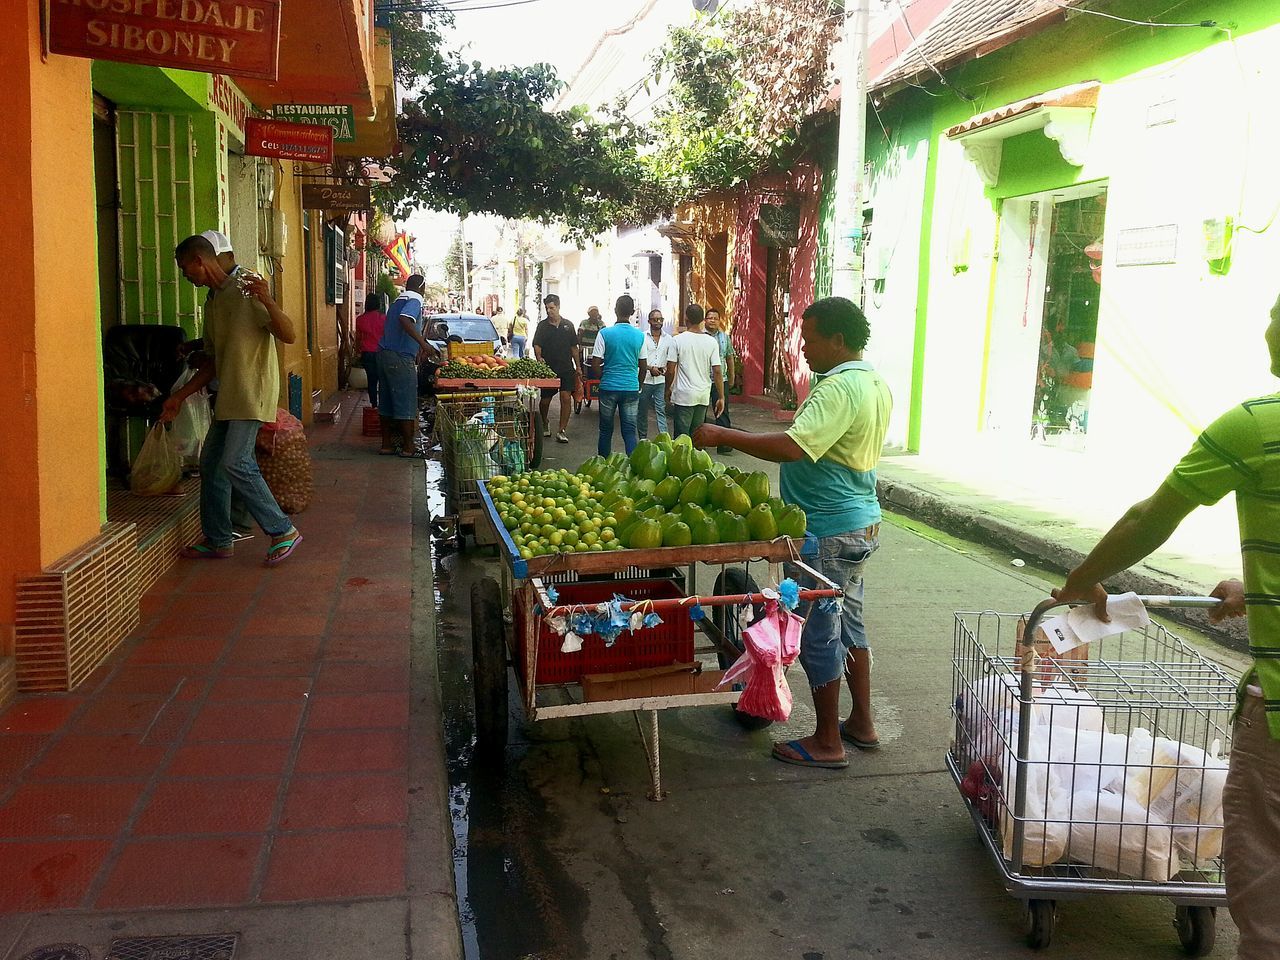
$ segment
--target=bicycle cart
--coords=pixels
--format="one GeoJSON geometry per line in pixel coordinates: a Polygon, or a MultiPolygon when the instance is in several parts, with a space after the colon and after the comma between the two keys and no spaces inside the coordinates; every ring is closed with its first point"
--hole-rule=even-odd
{"type": "MultiPolygon", "coordinates": [[[[1028,615],[964,612],[955,614],[952,694],[955,735],[945,760],[984,845],[1001,874],[1006,891],[1025,902],[1027,944],[1038,949],[1050,945],[1059,901],[1097,894],[1139,894],[1169,898],[1175,905],[1175,928],[1186,953],[1204,957],[1214,946],[1216,909],[1224,903],[1221,800],[1238,680],[1155,622],[1058,654],[1038,628],[1051,608],[1068,606],[1048,599],[1028,615]]],[[[1141,597],[1145,607],[1211,607],[1219,602],[1210,597],[1141,597]]]]}
{"type": "Polygon", "coordinates": [[[434,435],[441,448],[445,477],[445,515],[431,518],[434,524],[451,524],[460,547],[469,531],[480,545],[491,545],[497,541],[487,537],[487,528],[480,524],[481,504],[474,482],[502,474],[513,474],[535,469],[541,461],[543,436],[539,427],[538,388],[559,383],[548,380],[476,379],[438,379],[435,390],[434,435]]]}
{"type": "Polygon", "coordinates": [[[658,712],[670,708],[732,705],[741,725],[756,730],[770,722],[735,710],[740,690],[716,690],[725,670],[742,653],[741,620],[747,606],[756,620],[769,597],[756,585],[751,564],[764,565],[769,583],[781,583],[783,562],[809,578],[817,587],[798,591],[801,602],[839,596],[837,586],[804,563],[803,557],[817,556],[817,540],[779,538],[774,541],[559,554],[522,559],[500,519],[485,482],[476,484],[490,536],[500,543],[501,584],[489,577],[473,585],[471,596],[477,748],[492,753],[506,745],[508,717],[508,668],[513,666],[524,715],[529,721],[632,712],[651,768],[650,800],[662,800],[658,712]],[[596,633],[583,636],[579,651],[565,643],[564,619],[611,610],[624,616],[656,614],[663,622],[622,632],[611,645],[596,633]],[[712,592],[700,594],[697,581],[710,571],[717,573],[712,592]],[[511,611],[512,627],[508,631],[503,610],[511,611]],[[711,608],[705,617],[694,613],[694,608],[711,608]]]}

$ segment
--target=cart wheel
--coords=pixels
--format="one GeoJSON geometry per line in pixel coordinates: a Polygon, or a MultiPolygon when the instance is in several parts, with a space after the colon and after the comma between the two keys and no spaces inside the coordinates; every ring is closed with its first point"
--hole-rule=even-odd
{"type": "Polygon", "coordinates": [[[508,682],[506,645],[499,585],[491,578],[485,578],[472,585],[471,600],[471,614],[473,634],[473,676],[477,751],[483,753],[501,753],[506,744],[508,716],[508,682]]]}
{"type": "MultiPolygon", "coordinates": [[[[714,589],[715,595],[756,593],[759,588],[744,568],[726,568],[716,579],[714,589]]],[[[712,612],[713,623],[740,652],[744,649],[737,609],[717,605],[712,612]]],[[[761,730],[771,725],[772,721],[739,710],[736,704],[732,704],[734,719],[746,730],[761,730]]],[[[721,670],[732,666],[732,661],[722,652],[717,653],[721,670]]],[[[763,605],[753,605],[752,622],[763,616],[763,605]]]]}
{"type": "Polygon", "coordinates": [[[1203,906],[1177,906],[1174,923],[1181,944],[1186,954],[1192,957],[1205,957],[1212,951],[1216,941],[1216,908],[1203,906]]]}
{"type": "Polygon", "coordinates": [[[536,470],[541,462],[543,454],[543,439],[542,420],[540,415],[536,409],[529,412],[529,434],[526,445],[526,470],[536,470]]]}
{"type": "Polygon", "coordinates": [[[1043,949],[1049,947],[1053,935],[1056,918],[1056,901],[1048,900],[1029,900],[1026,904],[1026,942],[1032,949],[1043,949]]]}

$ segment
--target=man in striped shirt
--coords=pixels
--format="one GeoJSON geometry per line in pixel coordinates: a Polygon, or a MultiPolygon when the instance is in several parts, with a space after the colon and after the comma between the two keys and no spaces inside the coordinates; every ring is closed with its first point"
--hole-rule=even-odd
{"type": "MultiPolygon", "coordinates": [[[[1280,956],[1280,784],[1280,393],[1244,402],[1212,423],[1152,497],[1133,506],[1053,594],[1059,600],[1095,600],[1105,620],[1105,593],[1099,582],[1134,564],[1162,545],[1194,507],[1216,503],[1230,491],[1236,494],[1244,579],[1223,581],[1211,593],[1224,602],[1209,615],[1214,620],[1247,614],[1253,667],[1242,684],[1224,801],[1224,854],[1228,905],[1240,932],[1237,956],[1243,960],[1272,960],[1280,956]]],[[[1265,336],[1273,374],[1280,377],[1280,302],[1276,300],[1265,336]]]]}

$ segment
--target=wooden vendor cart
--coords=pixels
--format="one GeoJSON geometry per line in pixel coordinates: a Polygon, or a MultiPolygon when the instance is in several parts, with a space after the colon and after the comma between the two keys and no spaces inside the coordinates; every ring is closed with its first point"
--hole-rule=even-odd
{"type": "Polygon", "coordinates": [[[740,690],[716,690],[725,670],[742,653],[741,613],[750,604],[754,621],[768,598],[753,580],[751,564],[759,564],[767,584],[781,583],[786,562],[817,587],[800,591],[801,603],[840,596],[836,585],[803,562],[818,553],[813,537],[737,543],[545,555],[523,560],[501,520],[484,480],[476,484],[487,538],[499,543],[501,584],[489,577],[473,585],[471,595],[477,744],[479,750],[500,755],[508,736],[508,666],[513,667],[525,716],[533,720],[632,712],[649,761],[652,800],[662,800],[658,711],[675,708],[731,704],[742,726],[757,730],[770,722],[736,711],[740,690]],[[580,614],[601,613],[620,597],[615,612],[659,615],[661,624],[619,634],[611,645],[598,634],[584,634],[580,650],[561,650],[566,637],[556,627],[580,614]],[[699,593],[698,580],[712,574],[716,577],[710,593],[699,593]],[[707,616],[694,615],[694,608],[707,608],[707,616]],[[510,610],[510,631],[503,612],[510,610]]]}

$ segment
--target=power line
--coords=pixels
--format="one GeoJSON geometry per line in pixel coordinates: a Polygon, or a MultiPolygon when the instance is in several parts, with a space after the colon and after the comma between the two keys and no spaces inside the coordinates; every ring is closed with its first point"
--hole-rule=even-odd
{"type": "Polygon", "coordinates": [[[1062,0],[1048,0],[1051,4],[1065,11],[1095,16],[1119,22],[1138,26],[1164,28],[1204,28],[1215,29],[1219,28],[1219,22],[1209,19],[1196,22],[1157,22],[1132,19],[1067,3],[1062,0]]]}
{"type": "MultiPolygon", "coordinates": [[[[896,0],[898,8],[902,15],[902,22],[913,42],[913,49],[918,56],[937,77],[944,87],[950,90],[962,99],[971,103],[975,101],[975,97],[960,90],[952,84],[925,54],[921,45],[910,24],[908,14],[901,0],[896,0]]],[[[1058,0],[1052,0],[1055,4],[1058,0]]]]}

